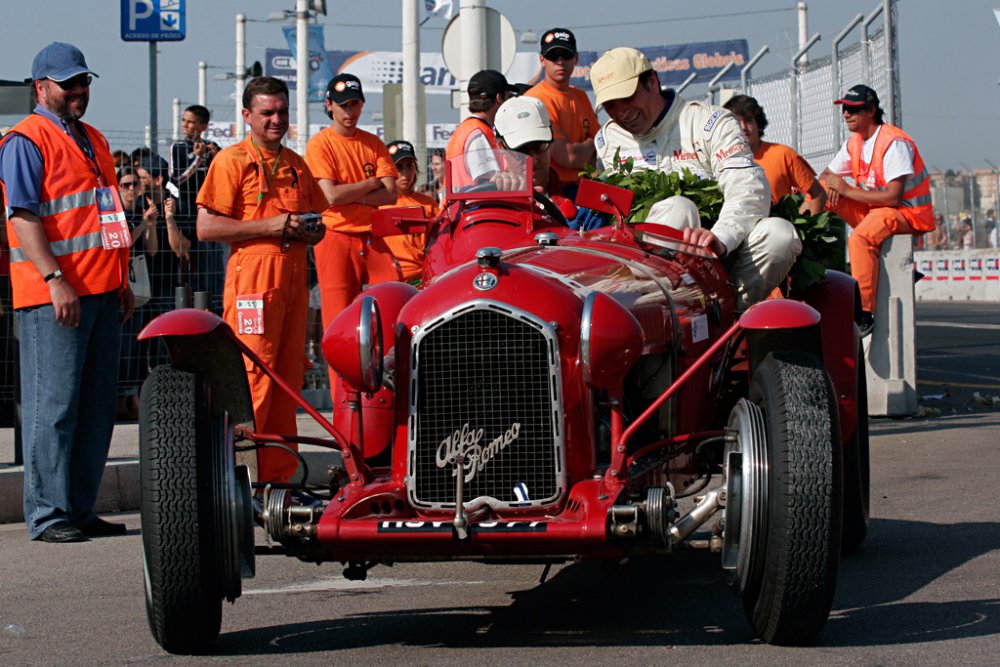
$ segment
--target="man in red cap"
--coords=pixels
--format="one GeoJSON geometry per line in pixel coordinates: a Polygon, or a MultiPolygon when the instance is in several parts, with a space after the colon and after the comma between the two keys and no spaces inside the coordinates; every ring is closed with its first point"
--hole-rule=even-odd
{"type": "Polygon", "coordinates": [[[834,103],[840,105],[846,126],[852,133],[819,178],[828,193],[828,206],[854,228],[847,241],[852,274],[858,282],[861,295],[862,317],[860,324],[864,336],[873,330],[879,266],[880,245],[893,234],[922,234],[935,228],[928,173],[914,141],[899,128],[885,123],[876,92],[866,85],[855,85],[834,103]],[[855,185],[847,184],[843,176],[851,176],[855,185]]]}

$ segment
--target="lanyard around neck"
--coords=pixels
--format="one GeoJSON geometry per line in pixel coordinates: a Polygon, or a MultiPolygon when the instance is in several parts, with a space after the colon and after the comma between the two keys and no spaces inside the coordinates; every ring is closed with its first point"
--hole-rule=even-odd
{"type": "MultiPolygon", "coordinates": [[[[278,167],[283,146],[280,144],[276,154],[276,157],[269,174],[264,173],[265,185],[265,189],[269,189],[271,181],[272,181],[278,167]]],[[[260,149],[251,136],[251,142],[258,154],[262,167],[266,171],[266,161],[260,149]]],[[[264,196],[264,189],[258,193],[258,204],[261,202],[264,196]]]]}

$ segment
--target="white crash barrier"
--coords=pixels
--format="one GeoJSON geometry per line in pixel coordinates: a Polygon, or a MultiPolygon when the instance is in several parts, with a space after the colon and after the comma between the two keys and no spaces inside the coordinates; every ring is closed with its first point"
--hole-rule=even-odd
{"type": "Polygon", "coordinates": [[[1000,249],[986,249],[937,251],[918,251],[914,253],[915,268],[925,275],[915,286],[916,299],[922,301],[973,301],[1000,302],[1000,249]]]}
{"type": "Polygon", "coordinates": [[[915,414],[917,410],[914,307],[914,265],[913,236],[897,235],[889,238],[881,247],[881,261],[875,317],[875,327],[872,335],[864,339],[868,386],[868,408],[870,416],[902,417],[915,414]]]}

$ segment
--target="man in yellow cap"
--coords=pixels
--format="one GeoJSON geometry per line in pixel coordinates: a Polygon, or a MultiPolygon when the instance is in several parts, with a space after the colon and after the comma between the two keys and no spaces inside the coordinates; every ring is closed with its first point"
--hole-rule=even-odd
{"type": "Polygon", "coordinates": [[[736,287],[741,310],[766,297],[786,276],[801,250],[801,242],[791,222],[770,216],[770,189],[762,169],[756,163],[736,117],[723,108],[692,101],[685,102],[672,90],[661,90],[656,72],[644,54],[632,48],[618,47],[606,53],[592,65],[590,74],[598,108],[602,106],[611,118],[595,136],[596,155],[605,167],[611,167],[617,151],[620,162],[632,158],[636,170],[680,171],[685,167],[698,177],[717,180],[725,201],[719,216],[711,230],[700,227],[698,212],[693,203],[684,197],[672,197],[652,206],[648,220],[683,229],[685,241],[711,249],[725,261],[736,287]]]}

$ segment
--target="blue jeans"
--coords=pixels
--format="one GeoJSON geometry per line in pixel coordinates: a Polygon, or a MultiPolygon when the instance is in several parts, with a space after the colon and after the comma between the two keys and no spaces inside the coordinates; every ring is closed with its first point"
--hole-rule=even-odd
{"type": "Polygon", "coordinates": [[[119,302],[116,292],[80,297],[81,314],[79,327],[71,328],[57,324],[51,304],[17,310],[20,333],[20,358],[24,461],[24,514],[30,537],[35,540],[50,525],[63,520],[82,528],[95,518],[94,508],[114,428],[120,335],[119,302]]]}

